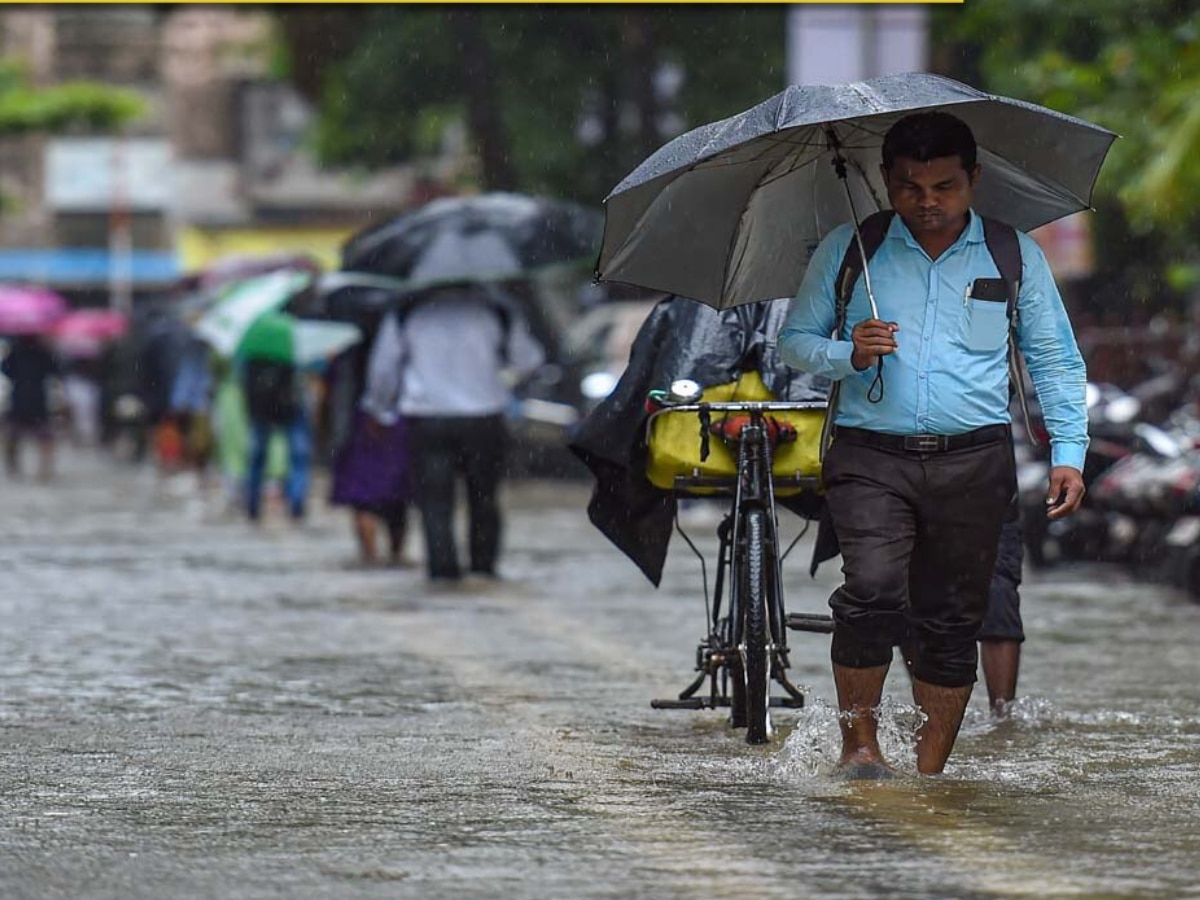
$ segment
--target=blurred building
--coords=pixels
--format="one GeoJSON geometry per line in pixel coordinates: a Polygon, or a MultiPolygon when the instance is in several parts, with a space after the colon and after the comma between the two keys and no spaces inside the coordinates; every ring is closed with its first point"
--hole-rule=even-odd
{"type": "Polygon", "coordinates": [[[823,4],[795,4],[789,7],[787,19],[787,78],[789,84],[835,84],[892,74],[928,70],[928,11],[920,4],[871,5],[823,4]]]}
{"type": "Polygon", "coordinates": [[[145,98],[149,112],[118,136],[30,136],[0,139],[0,191],[7,203],[0,221],[0,280],[26,280],[50,285],[81,303],[122,305],[165,289],[183,274],[225,256],[304,251],[333,266],[342,240],[377,217],[392,215],[407,205],[414,189],[414,174],[404,167],[367,176],[318,168],[301,143],[314,113],[291,87],[270,75],[272,17],[262,10],[180,5],[61,5],[0,8],[0,54],[25,66],[36,85],[52,85],[83,78],[136,90],[145,98]]]}

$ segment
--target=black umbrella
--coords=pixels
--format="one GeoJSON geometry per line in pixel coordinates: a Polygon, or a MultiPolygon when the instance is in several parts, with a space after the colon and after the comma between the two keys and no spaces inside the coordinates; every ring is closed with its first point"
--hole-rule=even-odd
{"type": "Polygon", "coordinates": [[[418,209],[351,237],[342,250],[342,269],[388,276],[418,282],[424,285],[513,279],[547,265],[593,259],[599,246],[602,221],[600,213],[576,204],[509,193],[492,193],[474,196],[436,199],[418,209]]]}
{"type": "Polygon", "coordinates": [[[315,316],[358,324],[366,333],[373,333],[378,327],[383,317],[389,310],[397,307],[403,297],[408,294],[408,282],[387,276],[358,272],[337,271],[321,274],[315,285],[315,316]]]}

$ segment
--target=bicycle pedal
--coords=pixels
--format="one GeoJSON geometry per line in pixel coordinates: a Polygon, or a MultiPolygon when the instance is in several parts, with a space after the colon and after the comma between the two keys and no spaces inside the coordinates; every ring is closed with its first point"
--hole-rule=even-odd
{"type": "Polygon", "coordinates": [[[833,633],[833,619],[828,615],[822,614],[790,613],[786,616],[785,625],[789,629],[814,633],[833,633]]]}

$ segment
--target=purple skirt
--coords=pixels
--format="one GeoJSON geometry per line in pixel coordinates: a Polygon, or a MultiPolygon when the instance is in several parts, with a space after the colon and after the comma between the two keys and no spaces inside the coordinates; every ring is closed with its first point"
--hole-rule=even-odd
{"type": "Polygon", "coordinates": [[[402,419],[392,426],[379,426],[373,429],[368,428],[368,414],[358,410],[355,414],[352,434],[334,461],[331,503],[369,509],[386,509],[407,503],[411,496],[406,430],[402,419]]]}

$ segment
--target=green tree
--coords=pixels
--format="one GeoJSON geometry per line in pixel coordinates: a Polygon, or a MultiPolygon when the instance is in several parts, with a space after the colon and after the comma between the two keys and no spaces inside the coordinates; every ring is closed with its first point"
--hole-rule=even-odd
{"type": "Polygon", "coordinates": [[[1200,142],[1200,11],[1192,0],[986,0],[973,0],[963,6],[936,10],[934,22],[938,69],[998,93],[1018,96],[1094,121],[1121,135],[1109,155],[1096,188],[1098,238],[1102,283],[1119,285],[1136,300],[1158,302],[1167,283],[1184,286],[1200,255],[1200,171],[1192,157],[1200,142]]]}
{"type": "Polygon", "coordinates": [[[145,107],[144,100],[135,92],[92,82],[71,82],[49,87],[31,87],[22,68],[13,62],[0,60],[0,136],[15,135],[33,132],[62,132],[72,130],[99,132],[112,131],[141,115],[145,107]]]}
{"type": "Polygon", "coordinates": [[[375,167],[434,155],[449,122],[464,123],[480,163],[480,186],[542,192],[593,202],[601,199],[634,165],[681,129],[735,113],[780,90],[783,82],[783,9],[776,7],[569,7],[447,8],[396,6],[357,11],[335,28],[326,18],[323,26],[338,35],[348,22],[354,35],[335,56],[311,52],[316,15],[297,8],[282,14],[281,30],[294,66],[319,72],[320,121],[316,141],[320,155],[327,162],[375,167]]]}

